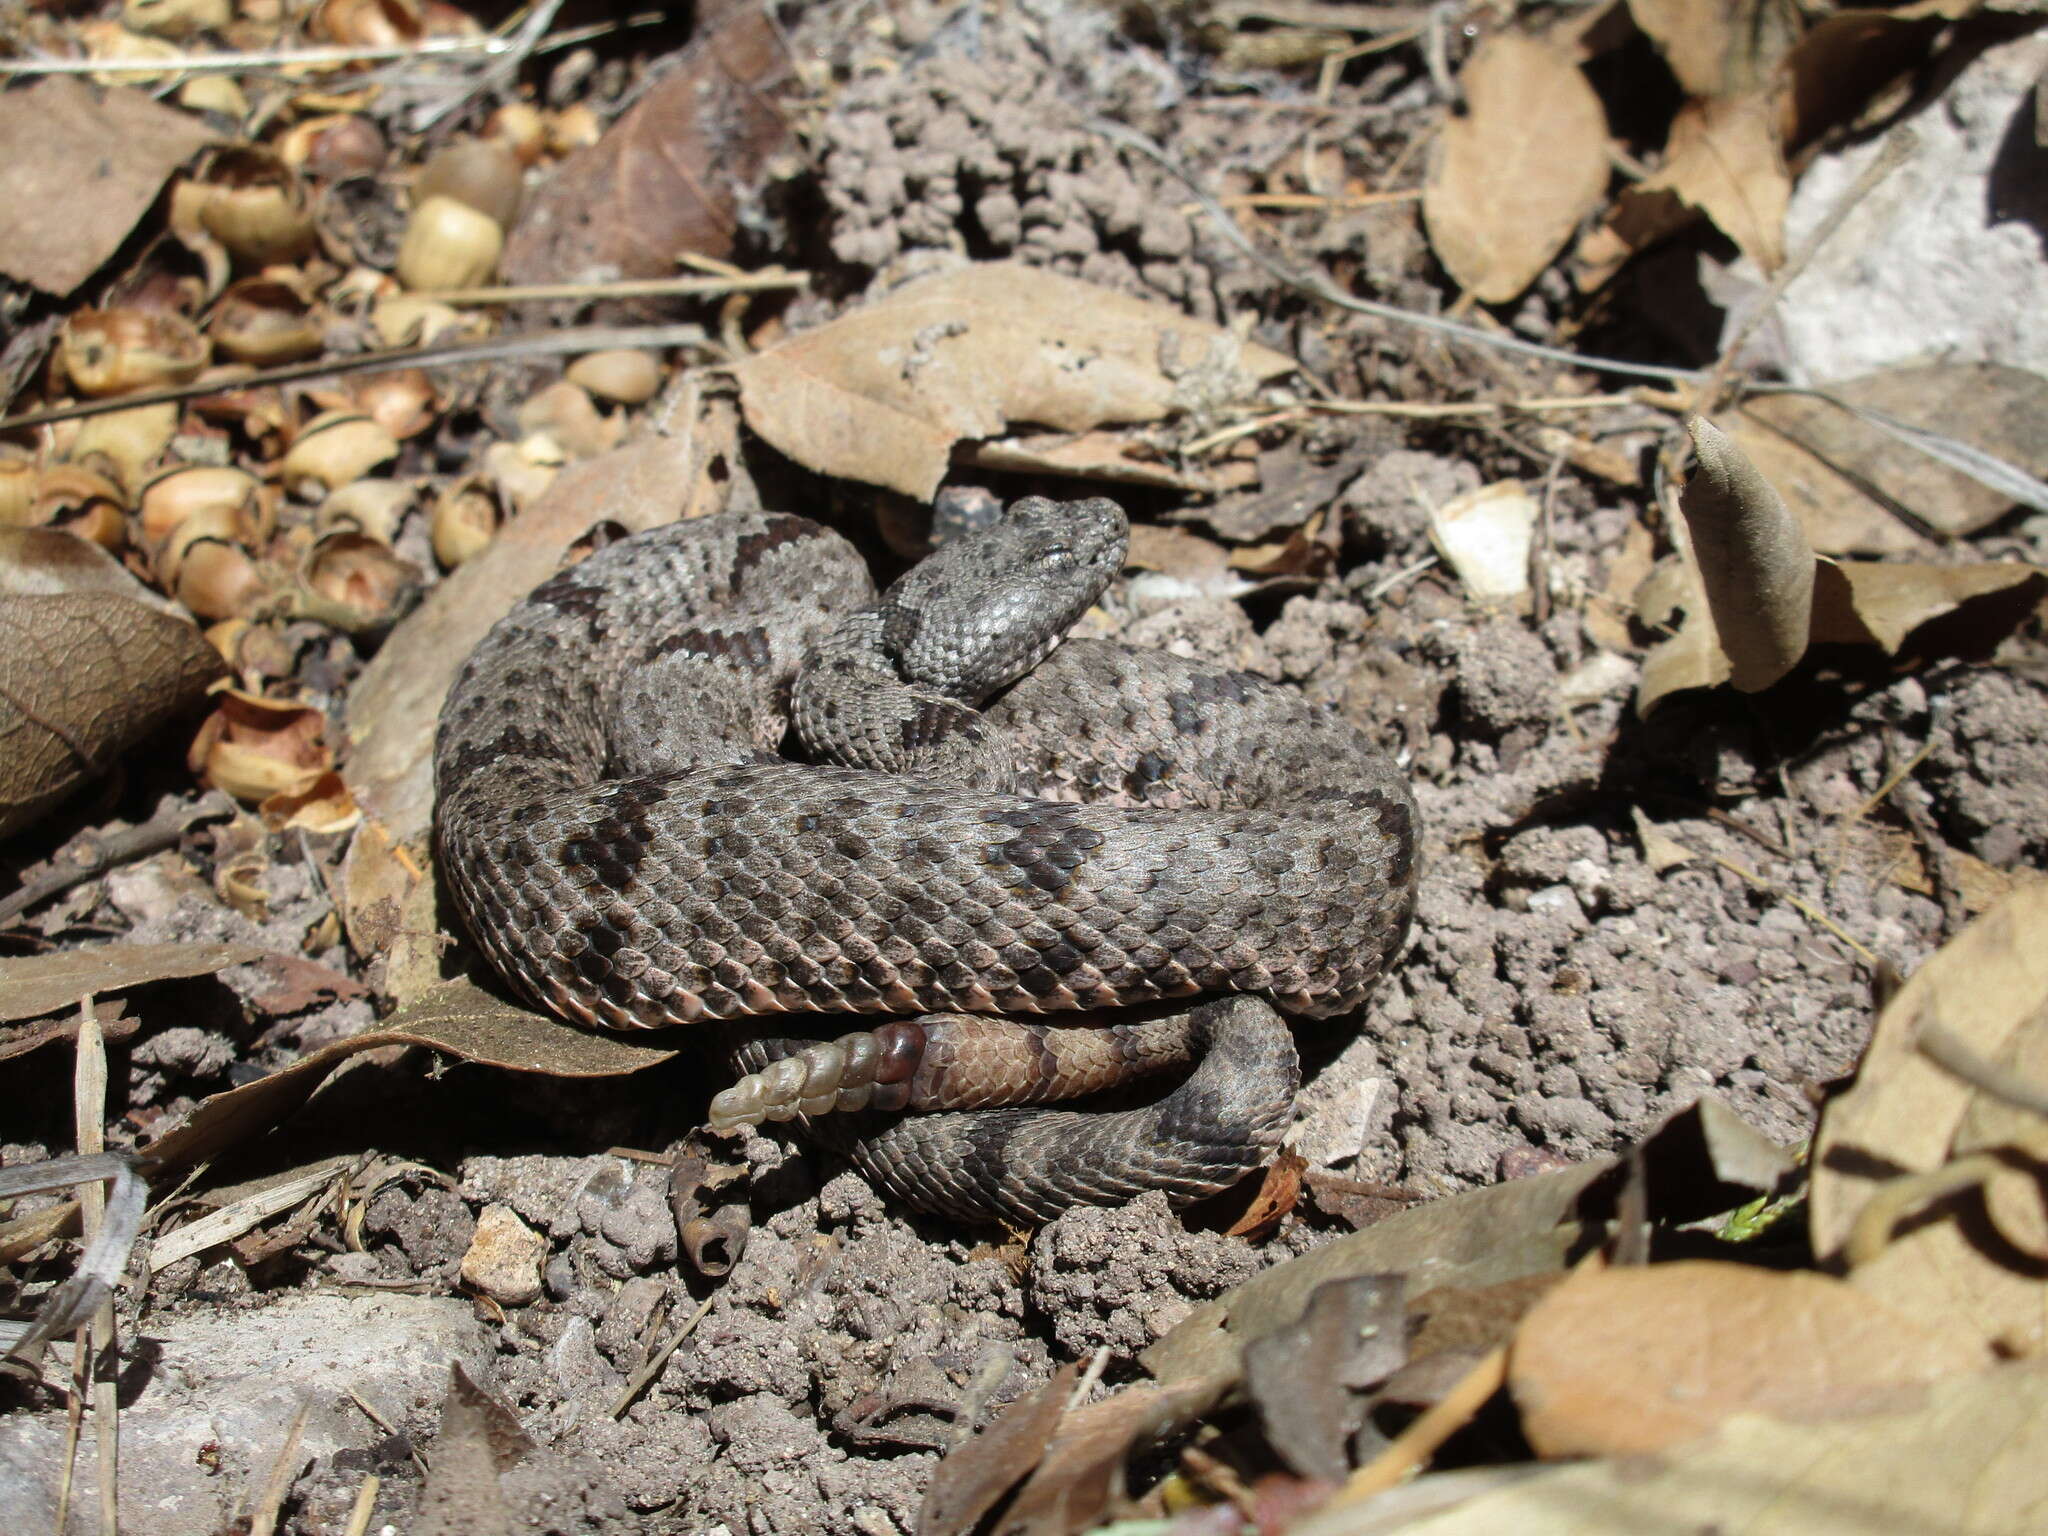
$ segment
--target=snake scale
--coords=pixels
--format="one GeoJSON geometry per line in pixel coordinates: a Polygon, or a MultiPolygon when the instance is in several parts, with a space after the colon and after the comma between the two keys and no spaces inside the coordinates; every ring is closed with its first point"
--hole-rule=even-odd
{"type": "Polygon", "coordinates": [[[1405,936],[1415,907],[1415,804],[1398,769],[1346,721],[1261,678],[1166,654],[1062,636],[1123,566],[1129,525],[1114,502],[1022,499],[988,528],[947,542],[877,598],[865,562],[840,535],[795,514],[729,513],[662,527],[616,542],[540,585],[479,644],[446,698],[436,749],[438,859],[458,911],[493,965],[520,992],[571,1021],[612,1029],[714,1023],[745,1078],[713,1100],[713,1125],[803,1116],[813,1136],[844,1148],[872,1182],[913,1206],[969,1219],[1027,1222],[1160,1188],[1183,1200],[1227,1186],[1271,1153],[1291,1113],[1300,1072],[1285,1012],[1320,1017],[1355,1009],[1405,936]]]}

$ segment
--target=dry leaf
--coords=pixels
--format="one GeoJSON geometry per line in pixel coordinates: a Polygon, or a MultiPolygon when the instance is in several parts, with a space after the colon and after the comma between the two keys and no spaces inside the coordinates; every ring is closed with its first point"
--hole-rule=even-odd
{"type": "Polygon", "coordinates": [[[1629,9],[1641,30],[1653,39],[1686,94],[1703,98],[1741,94],[1770,83],[1797,31],[1797,16],[1779,0],[1628,0],[1629,9]]]}
{"type": "Polygon", "coordinates": [[[1773,97],[1763,93],[1737,98],[1688,102],[1674,118],[1660,170],[1621,192],[1603,222],[1582,239],[1573,258],[1574,279],[1584,291],[1602,285],[1632,255],[1688,227],[1702,211],[1768,272],[1782,263],[1784,219],[1792,185],[1779,140],[1778,111],[1773,97]]]}
{"type": "Polygon", "coordinates": [[[1067,1407],[1083,1367],[1076,1362],[1060,1368],[1045,1385],[1007,1405],[987,1426],[947,1455],[934,1472],[926,1490],[914,1528],[916,1536],[964,1536],[975,1529],[987,1513],[1037,1465],[1067,1407]]]}
{"type": "Polygon", "coordinates": [[[195,116],[159,104],[138,90],[99,90],[71,77],[54,77],[0,96],[0,207],[9,211],[0,221],[0,271],[58,297],[66,296],[110,258],[156,199],[166,179],[188,158],[220,137],[195,116]]]}
{"type": "Polygon", "coordinates": [[[412,1529],[414,1536],[493,1536],[514,1529],[513,1512],[519,1501],[502,1487],[499,1479],[533,1456],[537,1449],[512,1409],[471,1380],[459,1359],[450,1364],[450,1381],[412,1529]]]}
{"type": "MultiPolygon", "coordinates": [[[[2010,1137],[2011,1126],[1992,1115],[1980,1092],[1929,1060],[1916,1047],[1921,1030],[1933,1026],[1993,1063],[2038,1065],[2048,1034],[2048,882],[2030,880],[1960,933],[1917,970],[1881,1015],[1852,1087],[1827,1105],[1814,1148],[1810,1225],[1814,1251],[1824,1259],[1842,1254],[1865,1206],[1892,1178],[1933,1173],[1955,1157],[2010,1137]]],[[[1851,1279],[1902,1304],[1935,1308],[1985,1337],[2039,1351],[2048,1340],[2048,1289],[2037,1266],[2013,1263],[1952,1209],[1896,1238],[1876,1261],[1857,1267],[1851,1279]]]]}
{"type": "Polygon", "coordinates": [[[21,829],[197,702],[226,666],[193,624],[131,594],[140,587],[97,552],[81,557],[71,536],[40,530],[0,530],[8,536],[0,542],[0,838],[21,829]]]}
{"type": "Polygon", "coordinates": [[[1632,1455],[1657,1451],[1695,1439],[1735,1413],[1760,1412],[1798,1422],[1896,1407],[1902,1389],[1979,1368],[1991,1358],[1975,1341],[1894,1311],[1836,1279],[1808,1272],[1775,1272],[1740,1264],[1696,1260],[1577,1271],[1526,1315],[1509,1352],[1509,1387],[1521,1412],[1523,1432],[1541,1456],[1632,1455]]]}
{"type": "Polygon", "coordinates": [[[1631,813],[1645,859],[1654,873],[1661,875],[1670,869],[1692,862],[1696,856],[1694,852],[1649,821],[1639,807],[1631,806],[1631,813]]]}
{"type": "Polygon", "coordinates": [[[1830,129],[1854,121],[1887,85],[1926,61],[1930,45],[1944,28],[1940,16],[1906,16],[1862,5],[1820,17],[1792,48],[1786,64],[1791,87],[1785,101],[1785,142],[1794,149],[1804,148],[1830,129]]]}
{"type": "Polygon", "coordinates": [[[1260,1241],[1272,1234],[1282,1220],[1294,1210],[1299,1201],[1307,1162],[1299,1153],[1290,1148],[1284,1148],[1264,1171],[1258,1190],[1244,1212],[1226,1230],[1226,1235],[1260,1241]]]}
{"type": "Polygon", "coordinates": [[[1138,1384],[1070,1412],[1062,1419],[1039,1465],[992,1527],[992,1536],[1066,1536],[1095,1529],[1105,1516],[1126,1503],[1123,1469],[1128,1458],[1188,1419],[1199,1389],[1138,1384]]]}
{"type": "Polygon", "coordinates": [[[1038,433],[962,445],[956,456],[962,466],[996,472],[1058,476],[1176,491],[1187,495],[1208,496],[1217,490],[1211,475],[1185,473],[1167,462],[1132,456],[1137,445],[1125,434],[1103,430],[1076,434],[1038,433]]]}
{"type": "Polygon", "coordinates": [[[1963,655],[1987,654],[2033,612],[2048,587],[2048,571],[2016,562],[1982,562],[1957,566],[1870,562],[1820,563],[1816,575],[1811,637],[1815,643],[1877,644],[1888,653],[1898,653],[1922,628],[1944,620],[1941,653],[1963,655]]]}
{"type": "Polygon", "coordinates": [[[1806,651],[1813,607],[1814,559],[1796,522],[1770,485],[1716,427],[1696,415],[1686,420],[1698,461],[1680,499],[1687,530],[1719,646],[1729,660],[1731,685],[1744,692],[1760,691],[1788,673],[1806,651]]]}
{"type": "Polygon", "coordinates": [[[1609,176],[1607,124],[1600,101],[1568,53],[1555,45],[1513,32],[1500,32],[1483,41],[1458,76],[1468,111],[1449,120],[1421,203],[1430,241],[1451,277],[1484,303],[1504,303],[1517,297],[1551,261],[1605,194],[1609,176]]]}
{"type": "Polygon", "coordinates": [[[685,252],[723,259],[733,251],[740,191],[755,189],[770,159],[790,144],[790,123],[772,95],[790,76],[790,62],[779,30],[763,5],[742,3],[712,20],[634,106],[594,144],[563,161],[533,197],[509,240],[501,266],[507,282],[515,284],[671,276],[685,252]]]}
{"type": "MultiPolygon", "coordinates": [[[[1648,1532],[1713,1532],[1717,1536],[2016,1536],[2048,1526],[2048,1368],[2030,1362],[1934,1382],[1915,1405],[1898,1412],[1808,1425],[1739,1414],[1706,1441],[1652,1458],[1619,1458],[1560,1468],[1400,1526],[1402,1536],[1640,1536],[1648,1532]]],[[[1312,1517],[1295,1528],[1295,1536],[1365,1536],[1373,1505],[1361,1505],[1355,1522],[1312,1517]]]]}
{"type": "Polygon", "coordinates": [[[1518,480],[1506,480],[1456,497],[1431,512],[1430,538],[1461,581],[1472,601],[1484,605],[1506,603],[1525,596],[1530,588],[1530,561],[1541,507],[1518,480]]]}
{"type": "Polygon", "coordinates": [[[264,958],[271,952],[261,946],[215,943],[167,943],[159,944],[98,944],[33,956],[0,957],[0,1021],[12,1021],[73,1009],[84,998],[163,980],[201,976],[264,958]]]}
{"type": "MultiPolygon", "coordinates": [[[[1961,537],[1987,527],[2012,511],[2012,498],[1946,465],[1823,398],[1794,394],[1751,395],[1728,432],[1786,499],[1816,551],[1833,554],[1900,554],[1924,550],[1930,541],[1909,519],[1937,537],[1961,537]]],[[[1824,386],[1840,399],[1952,437],[2039,476],[2048,476],[2048,377],[1990,363],[1940,364],[1889,370],[1824,386]]]]}
{"type": "Polygon", "coordinates": [[[1330,1482],[1340,1482],[1350,1467],[1349,1440],[1363,1422],[1367,1406],[1361,1391],[1386,1379],[1406,1362],[1408,1348],[1403,1278],[1397,1275],[1363,1275],[1327,1282],[1314,1292],[1299,1322],[1265,1335],[1244,1350],[1246,1390],[1261,1415],[1269,1443],[1297,1474],[1330,1482]]]}
{"type": "Polygon", "coordinates": [[[1157,420],[1194,402],[1214,406],[1292,368],[1291,360],[1174,310],[1051,272],[1005,262],[976,265],[918,281],[813,331],[802,333],[735,366],[748,425],[782,452],[819,473],[858,479],[928,501],[944,478],[955,441],[994,437],[1019,422],[1081,433],[1102,425],[1157,420]]]}

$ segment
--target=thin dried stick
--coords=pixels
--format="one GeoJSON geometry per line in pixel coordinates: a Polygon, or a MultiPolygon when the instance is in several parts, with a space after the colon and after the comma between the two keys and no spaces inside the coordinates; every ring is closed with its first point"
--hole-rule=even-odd
{"type": "Polygon", "coordinates": [[[1505,1382],[1507,1350],[1504,1345],[1493,1348],[1459,1380],[1450,1392],[1429,1407],[1370,1463],[1354,1471],[1342,1487],[1323,1508],[1336,1509],[1361,1503],[1399,1484],[1415,1469],[1423,1464],[1497,1392],[1505,1382]]]}
{"type": "Polygon", "coordinates": [[[1880,963],[1878,956],[1817,907],[1797,896],[1772,884],[1759,874],[1735,861],[1719,854],[1708,852],[1705,856],[1723,868],[1790,905],[1840,939],[1874,967],[1880,963]]]}
{"type": "Polygon", "coordinates": [[[300,1447],[312,1407],[311,1399],[302,1402],[274,1461],[247,1527],[249,1536],[273,1536],[284,1499],[297,1479],[300,1447]]]}
{"type": "MultiPolygon", "coordinates": [[[[97,1309],[89,1324],[80,1330],[78,1344],[84,1376],[90,1383],[97,1446],[100,1529],[104,1536],[118,1536],[119,1407],[115,1381],[102,1370],[115,1349],[115,1320],[111,1298],[97,1309]]],[[[94,1156],[105,1152],[104,1130],[108,1076],[103,1034],[89,996],[81,1001],[74,1078],[74,1114],[76,1143],[81,1156],[94,1156]]],[[[89,1244],[106,1219],[106,1192],[103,1183],[94,1181],[80,1188],[84,1235],[89,1244]]]]}
{"type": "Polygon", "coordinates": [[[353,373],[456,366],[511,358],[615,349],[653,349],[710,345],[702,327],[692,322],[666,325],[567,328],[481,342],[423,346],[311,361],[154,391],[140,392],[31,412],[0,420],[0,433],[145,406],[182,401],[234,390],[255,389],[353,373]]]}
{"type": "Polygon", "coordinates": [[[365,1536],[372,1518],[377,1497],[381,1487],[381,1477],[369,1473],[360,1487],[342,1536],[365,1536]]]}
{"type": "Polygon", "coordinates": [[[407,45],[267,50],[174,55],[160,58],[34,59],[0,61],[0,77],[75,74],[186,74],[268,69],[307,69],[367,62],[400,62],[424,57],[507,54],[518,46],[514,38],[493,36],[480,38],[431,38],[407,45]]]}
{"type": "Polygon", "coordinates": [[[718,1293],[714,1293],[703,1300],[688,1319],[657,1349],[625,1385],[610,1408],[609,1417],[621,1418],[643,1389],[658,1376],[675,1350],[690,1336],[708,1312],[718,1293]]]}
{"type": "Polygon", "coordinates": [[[773,268],[757,273],[737,273],[730,276],[657,279],[490,287],[418,292],[407,297],[456,305],[505,305],[530,302],[574,301],[679,296],[712,296],[738,292],[801,290],[809,286],[810,274],[773,268]]]}

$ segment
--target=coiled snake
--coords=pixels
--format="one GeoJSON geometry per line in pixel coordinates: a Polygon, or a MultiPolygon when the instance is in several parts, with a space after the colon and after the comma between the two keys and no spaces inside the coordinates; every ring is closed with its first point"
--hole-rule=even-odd
{"type": "Polygon", "coordinates": [[[1276,1146],[1298,1090],[1298,1058],[1281,1010],[1320,1017],[1356,1008],[1410,926],[1416,879],[1414,803],[1400,772],[1349,723],[1260,678],[1157,652],[1061,637],[1121,568],[1129,527],[1113,502],[1022,499],[988,529],[950,541],[876,599],[865,564],[843,538],[797,515],[729,512],[620,540],[540,586],[478,645],[445,702],[436,750],[438,858],[462,918],[498,971],[540,1005],[582,1024],[622,1030],[720,1020],[746,1079],[714,1100],[713,1124],[801,1115],[879,1185],[915,1206],[968,1218],[1028,1221],[1158,1188],[1184,1199],[1228,1186],[1276,1146]],[[1144,1104],[1123,1083],[1164,1071],[1180,1081],[1144,1104]],[[1116,1087],[1110,1107],[1040,1107],[1116,1087]],[[850,1033],[849,1013],[900,1020],[850,1033]],[[779,756],[792,722],[806,762],[779,756]]]}

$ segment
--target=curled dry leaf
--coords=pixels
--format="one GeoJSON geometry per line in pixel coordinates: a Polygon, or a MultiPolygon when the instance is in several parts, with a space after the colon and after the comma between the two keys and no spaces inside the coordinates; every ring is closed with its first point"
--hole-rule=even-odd
{"type": "Polygon", "coordinates": [[[103,555],[80,558],[87,546],[63,533],[0,529],[0,837],[18,831],[202,698],[208,685],[225,670],[219,656],[190,621],[160,610],[156,600],[103,555]]]}
{"type": "Polygon", "coordinates": [[[2048,590],[2048,570],[2012,561],[1946,566],[1899,563],[1816,561],[1795,517],[1731,439],[1694,417],[1701,466],[1681,499],[1697,559],[1660,568],[1638,592],[1639,614],[1652,626],[1663,626],[1674,609],[1685,609],[1683,626],[1646,656],[1636,703],[1645,712],[1671,691],[1733,680],[1751,689],[1768,686],[1797,664],[1811,644],[1875,645],[1890,654],[1919,649],[1946,655],[1986,655],[2025,620],[2048,590]]]}
{"type": "Polygon", "coordinates": [[[740,189],[756,187],[769,161],[791,141],[790,122],[772,98],[791,67],[779,28],[760,3],[741,3],[710,19],[669,70],[591,147],[569,156],[536,192],[507,247],[503,264],[507,282],[522,283],[573,281],[589,277],[655,278],[672,276],[679,252],[723,258],[733,249],[740,189]]]}
{"type": "Polygon", "coordinates": [[[1553,43],[1505,31],[1484,41],[1458,76],[1468,110],[1448,120],[1422,202],[1425,224],[1437,256],[1458,283],[1483,302],[1504,303],[1517,297],[1563,248],[1581,221],[1599,205],[1609,178],[1607,125],[1601,103],[1569,54],[1553,43]]]}
{"type": "Polygon", "coordinates": [[[1994,1210],[2007,1198],[1996,1186],[2009,1181],[2038,1208],[2040,1122],[2008,1109],[1929,1059],[1920,1049],[1922,1033],[1936,1029],[2017,1082],[2048,1083],[2048,881],[2026,881],[1923,964],[1885,1008],[1850,1088],[1826,1106],[1814,1150],[1810,1226],[1815,1252],[1825,1258],[1844,1255],[1867,1207],[1892,1189],[1892,1180],[1923,1178],[1977,1153],[2033,1141],[2034,1152],[2007,1152],[2000,1170],[1897,1212],[1902,1230],[1869,1233],[1884,1249],[1851,1272],[1851,1283],[1897,1306],[1935,1311],[2003,1349],[2038,1355],[2048,1344],[2048,1286],[2023,1242],[2001,1241],[1973,1219],[1973,1211],[1994,1210]]]}
{"type": "Polygon", "coordinates": [[[156,103],[144,92],[128,88],[97,90],[76,78],[59,76],[0,95],[0,141],[9,147],[0,162],[0,207],[9,211],[0,221],[0,272],[58,297],[66,296],[111,257],[159,194],[170,173],[218,136],[195,116],[156,103]]]}
{"type": "Polygon", "coordinates": [[[1721,650],[1729,658],[1731,684],[1746,693],[1761,690],[1783,677],[1805,653],[1813,608],[1814,558],[1798,525],[1770,485],[1716,427],[1696,415],[1686,421],[1699,462],[1682,495],[1681,505],[1700,577],[1721,650]]]}
{"type": "Polygon", "coordinates": [[[1702,1260],[1582,1270],[1549,1292],[1525,1317],[1509,1353],[1509,1383],[1531,1445],[1544,1457],[1644,1454],[1693,1440],[1737,1412],[1765,1413],[1797,1423],[1895,1406],[1902,1390],[1990,1364],[1988,1350],[1934,1318],[1901,1313],[1829,1276],[1702,1260]]]}
{"type": "Polygon", "coordinates": [[[1006,262],[978,265],[914,282],[882,299],[746,360],[735,368],[748,425],[781,451],[815,471],[862,480],[928,501],[944,478],[955,441],[995,436],[1015,421],[1079,432],[1106,424],[1161,420],[1195,396],[1242,395],[1293,366],[1289,359],[1173,310],[1058,274],[1006,262]]]}

